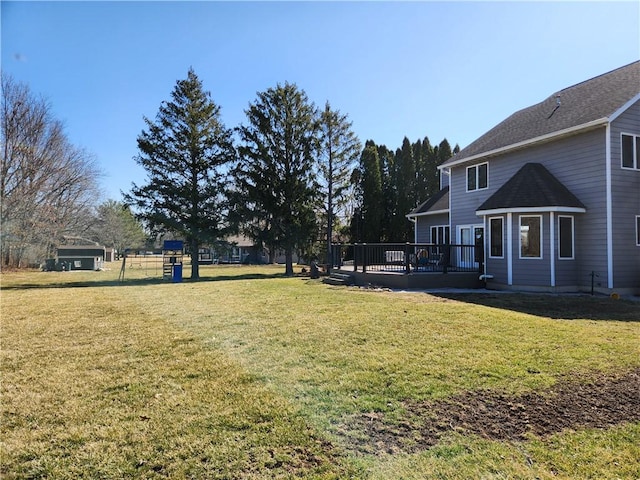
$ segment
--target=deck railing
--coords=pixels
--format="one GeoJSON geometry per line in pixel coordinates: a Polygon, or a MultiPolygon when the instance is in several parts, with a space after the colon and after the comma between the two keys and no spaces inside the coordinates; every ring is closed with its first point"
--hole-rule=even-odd
{"type": "Polygon", "coordinates": [[[365,272],[393,272],[405,274],[422,272],[426,273],[431,272],[447,273],[452,272],[480,272],[482,268],[482,251],[473,245],[431,244],[426,243],[358,243],[354,244],[332,244],[332,268],[365,272]]]}

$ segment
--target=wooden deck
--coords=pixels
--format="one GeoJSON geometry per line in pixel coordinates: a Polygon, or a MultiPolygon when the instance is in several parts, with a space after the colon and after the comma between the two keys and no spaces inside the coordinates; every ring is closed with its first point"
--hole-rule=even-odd
{"type": "Polygon", "coordinates": [[[460,272],[450,271],[447,273],[423,271],[413,271],[408,274],[402,271],[368,270],[364,273],[360,267],[356,272],[352,265],[346,265],[338,269],[334,268],[333,271],[344,275],[348,275],[352,278],[355,285],[362,286],[372,285],[391,288],[408,289],[465,288],[484,288],[484,283],[480,278],[480,272],[460,272]]]}

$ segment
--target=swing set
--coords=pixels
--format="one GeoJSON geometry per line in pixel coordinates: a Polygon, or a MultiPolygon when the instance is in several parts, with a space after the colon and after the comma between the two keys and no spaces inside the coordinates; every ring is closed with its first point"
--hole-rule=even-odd
{"type": "MultiPolygon", "coordinates": [[[[182,281],[182,270],[184,254],[183,251],[183,242],[176,240],[166,240],[163,245],[162,258],[162,279],[176,283],[182,281]]],[[[149,275],[149,255],[145,252],[142,256],[137,253],[139,250],[128,248],[124,250],[121,267],[118,278],[121,283],[125,280],[125,274],[127,266],[127,260],[129,260],[129,268],[133,268],[136,264],[141,270],[144,266],[145,271],[145,275],[149,275]]],[[[153,265],[155,276],[158,276],[159,265],[158,261],[154,261],[153,265]]],[[[157,260],[157,256],[152,254],[151,258],[157,260]]]]}

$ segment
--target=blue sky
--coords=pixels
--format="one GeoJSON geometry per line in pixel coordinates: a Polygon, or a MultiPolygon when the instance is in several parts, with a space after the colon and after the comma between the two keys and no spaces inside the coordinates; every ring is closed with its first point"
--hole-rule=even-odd
{"type": "Polygon", "coordinates": [[[162,101],[168,100],[176,81],[185,77],[192,66],[222,111],[222,118],[228,128],[245,122],[244,111],[258,93],[285,81],[298,84],[319,107],[327,101],[348,116],[362,142],[369,139],[394,149],[400,146],[405,135],[412,141],[428,136],[433,144],[445,138],[463,147],[515,111],[538,102],[558,90],[640,59],[640,2],[140,2],[1,2],[2,71],[29,85],[33,92],[48,99],[56,117],[64,122],[69,140],[94,154],[105,174],[100,180],[106,198],[120,199],[120,190],[129,191],[132,182],[144,183],[145,173],[135,164],[136,138],[144,127],[143,116],[154,118],[162,101]]]}

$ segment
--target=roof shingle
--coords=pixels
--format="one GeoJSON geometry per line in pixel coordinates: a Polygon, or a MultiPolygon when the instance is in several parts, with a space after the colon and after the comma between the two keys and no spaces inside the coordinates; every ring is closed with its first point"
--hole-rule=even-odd
{"type": "Polygon", "coordinates": [[[466,158],[479,155],[557,132],[587,124],[597,120],[609,117],[640,93],[640,60],[630,64],[556,92],[542,102],[516,112],[480,137],[443,164],[444,165],[460,161],[466,158]]]}
{"type": "Polygon", "coordinates": [[[510,179],[481,205],[477,208],[476,212],[504,209],[512,209],[538,207],[543,208],[553,207],[586,209],[583,203],[540,163],[527,163],[510,179]]]}
{"type": "Polygon", "coordinates": [[[446,186],[437,193],[411,211],[407,216],[413,216],[423,214],[427,214],[430,212],[436,213],[434,212],[449,211],[449,186],[446,186]]]}

